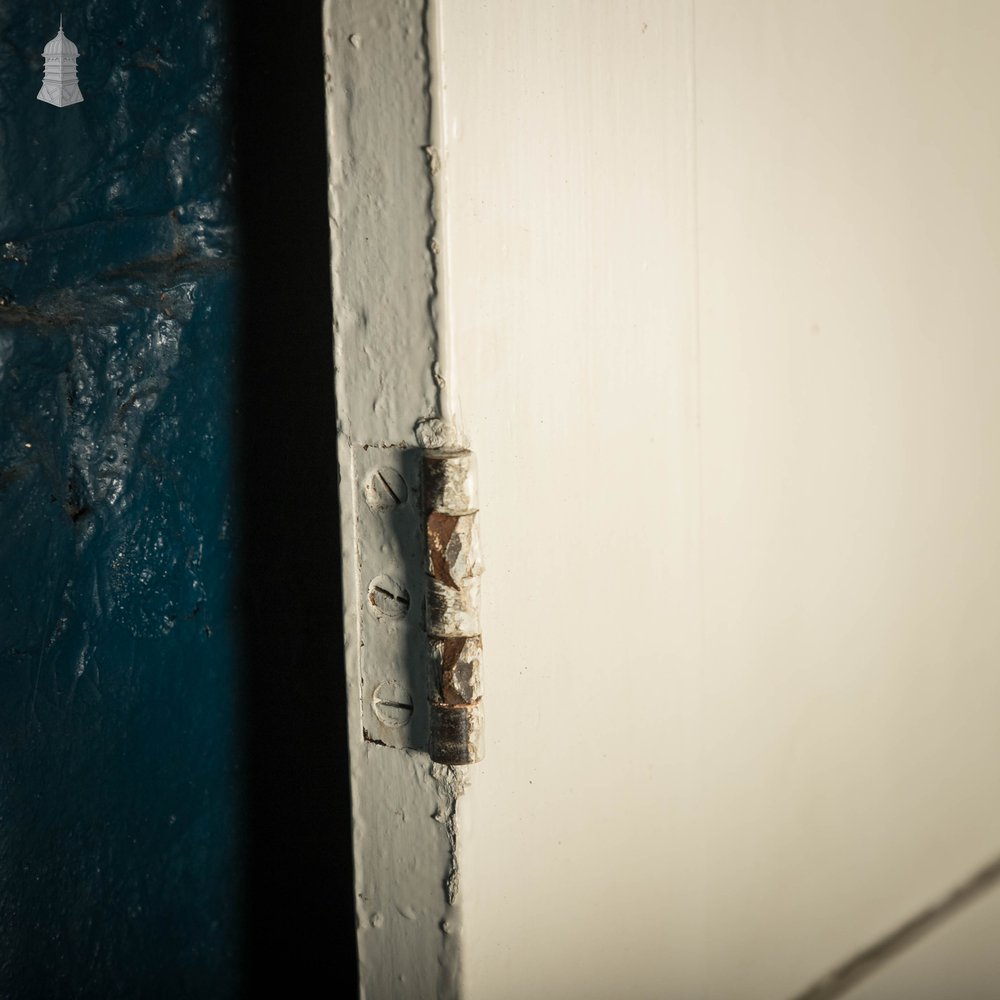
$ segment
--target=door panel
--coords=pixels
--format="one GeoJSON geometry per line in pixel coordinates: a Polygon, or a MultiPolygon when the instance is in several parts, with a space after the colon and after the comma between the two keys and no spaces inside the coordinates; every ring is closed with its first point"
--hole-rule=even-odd
{"type": "Polygon", "coordinates": [[[747,999],[791,995],[934,900],[1000,847],[1000,813],[995,795],[1000,629],[994,610],[1000,554],[997,363],[1000,131],[994,110],[1000,9],[990,4],[777,2],[466,4],[445,3],[453,305],[461,414],[480,457],[487,581],[484,587],[489,750],[463,806],[468,982],[470,996],[667,996],[747,999]]]}

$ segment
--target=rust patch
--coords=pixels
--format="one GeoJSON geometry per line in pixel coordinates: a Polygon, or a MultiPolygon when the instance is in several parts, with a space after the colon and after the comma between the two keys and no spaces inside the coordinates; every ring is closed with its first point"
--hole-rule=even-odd
{"type": "Polygon", "coordinates": [[[461,704],[467,702],[468,698],[463,696],[463,688],[469,688],[468,680],[463,686],[461,674],[468,672],[468,667],[463,671],[462,653],[467,642],[467,637],[444,638],[442,645],[442,664],[441,691],[445,704],[461,704]]]}
{"type": "Polygon", "coordinates": [[[475,705],[480,701],[482,694],[480,671],[482,652],[482,641],[480,636],[458,636],[449,638],[430,637],[430,669],[429,682],[431,703],[451,707],[475,705]]]}
{"type": "Polygon", "coordinates": [[[433,512],[427,514],[427,533],[428,551],[431,563],[431,576],[442,584],[456,590],[461,589],[452,576],[450,566],[446,557],[448,547],[459,521],[459,516],[433,512]]]}
{"type": "Polygon", "coordinates": [[[477,762],[483,759],[482,737],[483,731],[481,704],[451,706],[431,705],[431,759],[437,763],[456,765],[465,765],[477,762]]]}
{"type": "Polygon", "coordinates": [[[468,637],[444,638],[443,643],[442,665],[443,670],[446,674],[452,672],[458,662],[468,637]]]}

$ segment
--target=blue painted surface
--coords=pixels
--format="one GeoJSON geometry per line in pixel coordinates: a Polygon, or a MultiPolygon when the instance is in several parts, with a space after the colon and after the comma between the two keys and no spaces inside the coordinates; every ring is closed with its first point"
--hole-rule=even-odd
{"type": "Polygon", "coordinates": [[[0,997],[223,997],[235,994],[238,923],[238,773],[233,483],[234,348],[238,291],[232,257],[231,146],[225,114],[228,74],[221,5],[195,0],[91,0],[66,9],[65,31],[82,52],[78,68],[85,103],[60,109],[35,100],[42,76],[41,46],[56,33],[59,6],[18,1],[0,5],[0,997]]]}

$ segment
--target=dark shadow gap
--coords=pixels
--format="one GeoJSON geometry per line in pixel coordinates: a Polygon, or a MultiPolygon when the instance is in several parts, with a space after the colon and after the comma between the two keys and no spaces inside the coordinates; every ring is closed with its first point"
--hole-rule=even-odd
{"type": "Polygon", "coordinates": [[[243,994],[254,995],[264,982],[281,982],[286,995],[356,995],[357,985],[346,701],[342,627],[328,209],[322,7],[319,2],[272,6],[229,3],[235,113],[237,238],[242,284],[239,347],[237,438],[239,443],[238,497],[240,534],[239,598],[242,633],[244,789],[243,994]]]}

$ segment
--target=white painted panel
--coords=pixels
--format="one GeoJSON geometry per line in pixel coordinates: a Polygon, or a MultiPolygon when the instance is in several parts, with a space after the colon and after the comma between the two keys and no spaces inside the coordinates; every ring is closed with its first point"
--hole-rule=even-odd
{"type": "Polygon", "coordinates": [[[789,996],[948,889],[1000,847],[1000,805],[997,800],[1000,523],[999,400],[1000,93],[1000,4],[718,0],[687,2],[448,1],[445,6],[453,313],[461,410],[481,467],[488,751],[465,803],[463,855],[468,996],[758,998],[789,996]]]}
{"type": "Polygon", "coordinates": [[[696,47],[706,626],[703,837],[711,856],[726,859],[706,886],[710,952],[726,957],[706,976],[716,996],[785,996],[910,916],[1000,849],[1000,802],[997,798],[1000,686],[1000,463],[996,445],[1000,428],[1000,120],[996,115],[1000,5],[848,2],[699,2],[696,47]]]}
{"type": "Polygon", "coordinates": [[[484,558],[483,607],[487,756],[475,772],[462,845],[470,997],[621,997],[623,973],[633,995],[656,995],[666,982],[682,982],[697,942],[697,855],[692,761],[696,711],[697,484],[690,129],[690,20],[686,3],[455,3],[445,6],[448,107],[454,126],[448,161],[453,234],[453,309],[462,411],[480,462],[484,558]]]}

